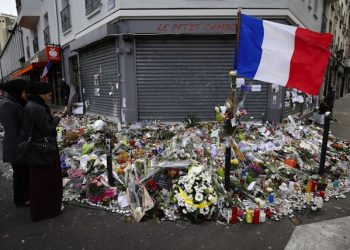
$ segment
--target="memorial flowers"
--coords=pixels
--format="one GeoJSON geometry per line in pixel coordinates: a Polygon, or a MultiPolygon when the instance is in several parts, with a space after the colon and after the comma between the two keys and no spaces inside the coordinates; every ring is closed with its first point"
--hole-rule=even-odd
{"type": "Polygon", "coordinates": [[[209,218],[214,209],[218,199],[217,194],[212,185],[212,180],[210,172],[205,170],[203,166],[199,165],[190,167],[188,174],[179,178],[178,182],[174,185],[173,189],[175,193],[175,198],[177,202],[179,212],[189,219],[194,222],[199,221],[206,218],[209,218]]]}

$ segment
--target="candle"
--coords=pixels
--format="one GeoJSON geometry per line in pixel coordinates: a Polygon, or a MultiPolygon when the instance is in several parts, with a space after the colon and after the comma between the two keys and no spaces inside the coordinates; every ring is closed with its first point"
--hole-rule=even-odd
{"type": "Polygon", "coordinates": [[[254,211],[248,208],[246,211],[246,222],[250,224],[251,223],[252,223],[253,218],[252,217],[253,215],[252,214],[253,212],[254,211]]]}
{"type": "Polygon", "coordinates": [[[259,221],[260,223],[264,223],[266,220],[266,215],[264,211],[260,211],[260,216],[259,221]]]}
{"type": "Polygon", "coordinates": [[[306,187],[306,193],[310,193],[311,191],[312,185],[311,180],[308,180],[306,187]]]}
{"type": "Polygon", "coordinates": [[[325,191],[319,191],[319,197],[324,198],[325,196],[325,191]]]}
{"type": "Polygon", "coordinates": [[[294,191],[294,186],[295,182],[291,181],[289,181],[289,191],[292,192],[294,191]]]}
{"type": "Polygon", "coordinates": [[[322,209],[323,205],[323,201],[322,197],[317,197],[317,208],[322,209]]]}
{"type": "Polygon", "coordinates": [[[313,211],[316,211],[317,209],[317,205],[315,204],[314,203],[311,207],[312,212],[313,211]]]}
{"type": "Polygon", "coordinates": [[[260,209],[259,208],[255,208],[254,211],[253,223],[255,224],[259,224],[260,216],[260,209]]]}
{"type": "Polygon", "coordinates": [[[311,192],[314,192],[316,190],[317,182],[318,181],[312,180],[311,183],[311,192]]]}
{"type": "Polygon", "coordinates": [[[307,203],[309,204],[311,202],[312,198],[312,194],[309,192],[305,194],[305,198],[307,203]]]}
{"type": "Polygon", "coordinates": [[[271,202],[271,204],[274,203],[274,194],[272,193],[270,193],[268,199],[270,204],[271,202]]]}
{"type": "Polygon", "coordinates": [[[233,208],[232,206],[232,208],[231,223],[234,224],[237,222],[237,214],[238,208],[234,206],[233,208]]]}

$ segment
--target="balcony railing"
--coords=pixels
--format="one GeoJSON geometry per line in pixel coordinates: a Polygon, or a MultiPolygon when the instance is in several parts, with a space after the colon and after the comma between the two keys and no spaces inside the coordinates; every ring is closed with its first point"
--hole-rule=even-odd
{"type": "Polygon", "coordinates": [[[71,29],[71,18],[70,9],[70,5],[67,5],[60,13],[61,16],[61,20],[62,32],[65,32],[71,29]]]}
{"type": "Polygon", "coordinates": [[[38,52],[39,48],[38,43],[38,37],[35,37],[33,40],[33,49],[34,53],[38,52]]]}
{"type": "Polygon", "coordinates": [[[101,0],[85,0],[85,5],[86,15],[90,15],[92,13],[96,10],[100,8],[101,4],[101,0]]]}
{"type": "Polygon", "coordinates": [[[48,26],[43,30],[44,40],[45,45],[48,44],[50,44],[51,43],[50,38],[50,33],[49,26],[48,26]]]}

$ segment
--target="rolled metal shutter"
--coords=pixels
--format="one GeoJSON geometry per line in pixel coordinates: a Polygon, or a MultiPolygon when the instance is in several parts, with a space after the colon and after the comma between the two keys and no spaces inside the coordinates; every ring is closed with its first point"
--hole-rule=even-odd
{"type": "Polygon", "coordinates": [[[115,40],[112,41],[106,41],[93,47],[88,48],[79,52],[79,59],[83,92],[83,100],[89,103],[87,111],[96,114],[100,114],[120,119],[120,101],[119,92],[115,89],[118,78],[118,66],[115,40]],[[100,82],[99,86],[95,86],[94,75],[96,74],[100,74],[100,82]],[[100,88],[100,96],[95,96],[95,89],[100,88]]]}
{"type": "MultiPolygon", "coordinates": [[[[138,108],[140,120],[148,120],[157,119],[167,121],[182,121],[188,116],[193,115],[202,121],[211,120],[215,119],[214,110],[214,106],[223,105],[226,99],[231,93],[229,77],[229,71],[233,69],[234,53],[234,36],[205,36],[195,37],[191,36],[175,37],[169,36],[167,37],[150,39],[139,37],[136,41],[136,59],[138,94],[138,108]]],[[[264,95],[260,92],[249,92],[246,99],[246,109],[253,114],[259,119],[262,113],[266,114],[267,92],[264,87],[264,95]],[[263,106],[264,112],[260,112],[263,106]]]]}

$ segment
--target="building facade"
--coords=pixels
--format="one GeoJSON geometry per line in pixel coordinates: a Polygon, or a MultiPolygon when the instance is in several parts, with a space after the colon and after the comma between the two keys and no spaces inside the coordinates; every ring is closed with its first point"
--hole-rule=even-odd
{"type": "Polygon", "coordinates": [[[23,43],[23,32],[21,28],[15,24],[13,28],[10,31],[10,35],[0,55],[0,65],[2,76],[0,81],[7,81],[13,79],[12,74],[19,70],[23,67],[25,61],[23,43]]]}
{"type": "Polygon", "coordinates": [[[58,104],[64,104],[64,99],[61,94],[61,79],[62,75],[61,71],[60,50],[60,34],[58,22],[58,13],[56,8],[57,0],[16,0],[17,10],[18,11],[17,24],[22,29],[22,41],[24,49],[24,55],[25,61],[21,69],[12,74],[12,78],[21,77],[26,77],[33,81],[48,81],[52,86],[54,90],[53,97],[53,103],[58,104]],[[42,79],[45,66],[49,67],[49,74],[42,79]]]}
{"type": "Polygon", "coordinates": [[[327,71],[326,80],[323,93],[325,96],[331,86],[336,92],[336,98],[342,97],[345,94],[350,92],[350,13],[350,1],[346,0],[339,0],[337,1],[325,1],[324,14],[323,16],[322,31],[332,33],[334,36],[331,53],[331,59],[327,71]]]}
{"type": "Polygon", "coordinates": [[[13,29],[16,20],[16,16],[0,13],[0,52],[2,51],[11,33],[8,31],[13,29]]]}
{"type": "MultiPolygon", "coordinates": [[[[12,73],[10,77],[27,77],[33,80],[39,80],[45,66],[51,59],[48,50],[52,47],[60,47],[59,60],[53,60],[53,66],[50,71],[48,81],[54,88],[54,103],[62,105],[60,79],[64,77],[68,84],[74,86],[78,93],[78,100],[84,101],[88,112],[105,115],[124,122],[159,119],[164,121],[181,120],[193,115],[201,120],[214,120],[214,106],[222,105],[231,92],[228,73],[234,66],[237,15],[237,11],[240,6],[243,13],[286,24],[301,26],[316,31],[321,31],[324,3],[319,0],[272,0],[266,1],[252,0],[228,1],[209,0],[200,2],[192,0],[167,1],[157,0],[142,1],[136,0],[78,0],[16,0],[18,13],[17,23],[22,32],[24,56],[22,68],[12,73]]],[[[279,121],[283,117],[300,111],[306,105],[293,103],[294,92],[266,83],[245,79],[245,83],[255,90],[246,94],[244,105],[251,119],[279,121]]]]}
{"type": "MultiPolygon", "coordinates": [[[[74,1],[63,0],[58,2],[59,18],[64,69],[64,74],[69,83],[74,82],[87,106],[88,111],[114,117],[124,122],[155,119],[166,120],[183,120],[188,116],[193,115],[202,120],[212,120],[214,116],[213,108],[218,105],[222,105],[230,92],[228,73],[233,68],[237,13],[238,7],[242,7],[244,13],[279,22],[308,28],[317,31],[321,30],[323,6],[323,1],[280,0],[276,1],[209,1],[204,2],[179,0],[179,1],[96,0],[74,1]]],[[[252,119],[266,119],[277,120],[283,115],[287,115],[296,111],[295,106],[285,107],[285,92],[283,88],[273,89],[270,84],[246,80],[247,84],[258,85],[259,91],[249,92],[246,97],[244,106],[252,119]]]]}

